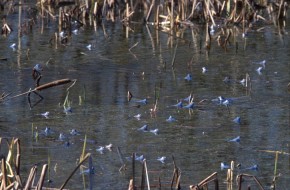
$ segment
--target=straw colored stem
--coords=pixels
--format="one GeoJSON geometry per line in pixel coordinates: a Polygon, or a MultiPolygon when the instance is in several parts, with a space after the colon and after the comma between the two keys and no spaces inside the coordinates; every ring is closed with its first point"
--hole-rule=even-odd
{"type": "Polygon", "coordinates": [[[199,183],[198,182],[198,186],[202,186],[212,179],[213,178],[217,178],[217,172],[215,172],[203,180],[199,183]]]}
{"type": "Polygon", "coordinates": [[[148,171],[147,167],[146,160],[144,160],[144,165],[146,176],[147,185],[147,189],[150,190],[150,184],[149,180],[148,171]]]}
{"type": "Polygon", "coordinates": [[[171,0],[171,10],[170,23],[171,29],[173,29],[174,23],[174,0],[171,0]]]}
{"type": "Polygon", "coordinates": [[[5,157],[2,157],[1,162],[1,166],[2,176],[1,189],[5,189],[7,185],[7,178],[6,167],[5,162],[6,164],[5,157]]]}
{"type": "Polygon", "coordinates": [[[37,166],[35,166],[31,168],[30,173],[25,186],[24,189],[25,190],[31,189],[32,185],[33,185],[33,181],[34,181],[37,169],[37,166]]]}
{"type": "Polygon", "coordinates": [[[151,3],[147,16],[145,21],[148,22],[149,19],[151,15],[152,9],[155,3],[155,0],[153,0],[151,3]]]}
{"type": "Polygon", "coordinates": [[[43,166],[40,178],[36,188],[36,190],[41,190],[42,189],[45,177],[48,166],[46,163],[44,166],[43,164],[43,166]]]}
{"type": "Polygon", "coordinates": [[[20,141],[17,137],[14,141],[14,142],[17,146],[17,152],[15,166],[16,170],[16,174],[19,175],[20,175],[20,165],[21,151],[20,141]]]}

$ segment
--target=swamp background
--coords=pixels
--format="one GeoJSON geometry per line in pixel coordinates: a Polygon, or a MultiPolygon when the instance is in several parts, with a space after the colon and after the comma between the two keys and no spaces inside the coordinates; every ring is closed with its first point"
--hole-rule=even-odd
{"type": "MultiPolygon", "coordinates": [[[[78,17],[81,24],[72,19],[71,26],[58,18],[65,12],[74,16],[75,12],[70,12],[75,5],[62,5],[57,1],[51,1],[57,4],[49,6],[46,1],[39,2],[29,0],[17,2],[2,2],[1,17],[14,30],[0,37],[0,72],[1,76],[0,85],[1,92],[10,93],[16,95],[35,87],[35,83],[31,76],[32,69],[37,63],[43,66],[41,84],[64,78],[77,79],[77,83],[67,92],[67,85],[52,88],[39,92],[45,98],[30,110],[26,95],[12,99],[7,98],[0,104],[0,136],[5,137],[20,137],[22,148],[21,170],[24,179],[32,166],[50,163],[47,178],[52,180],[43,186],[59,187],[75,167],[82,152],[84,135],[88,138],[86,152],[91,152],[95,169],[93,185],[95,189],[127,189],[132,173],[130,156],[135,152],[146,157],[148,169],[156,171],[148,174],[154,184],[160,175],[161,181],[170,182],[173,170],[172,155],[181,171],[181,188],[187,190],[189,185],[195,184],[217,170],[221,189],[231,189],[226,182],[226,171],[220,169],[220,163],[234,161],[241,164],[242,169],[234,172],[256,175],[266,189],[270,189],[274,173],[275,155],[264,150],[289,152],[289,92],[286,87],[289,82],[289,19],[268,18],[265,9],[257,13],[266,17],[268,22],[254,21],[251,28],[248,24],[232,23],[228,27],[217,18],[217,25],[211,36],[210,46],[208,30],[212,24],[211,20],[192,17],[188,23],[174,22],[174,28],[170,29],[170,23],[157,27],[153,25],[154,14],[146,21],[147,14],[142,3],[135,10],[129,22],[123,20],[122,13],[111,16],[109,11],[97,15],[92,4],[85,17],[78,17]],[[172,107],[176,102],[194,94],[195,107],[191,110],[172,107]],[[211,102],[219,96],[239,98],[228,107],[211,102]],[[159,135],[138,131],[146,123],[150,129],[159,128],[159,135]],[[114,144],[112,151],[105,150],[103,155],[95,150],[110,143],[114,144]],[[65,114],[63,104],[67,96],[73,113],[65,114]],[[127,171],[118,171],[122,165],[116,147],[120,148],[122,158],[127,166],[127,171]],[[218,37],[225,38],[230,33],[226,46],[219,46],[218,37]],[[244,86],[239,82],[248,75],[250,79],[248,86],[244,86]],[[50,127],[53,132],[48,136],[42,135],[45,127],[50,127]],[[260,73],[256,71],[263,59],[267,62],[260,73]],[[155,159],[162,155],[167,157],[164,165],[155,159]],[[78,130],[81,135],[71,136],[69,132],[72,128],[78,130]],[[61,132],[68,138],[64,141],[57,140],[61,132]],[[174,123],[165,121],[170,115],[177,119],[174,123]],[[240,143],[227,141],[240,135],[240,143]],[[134,95],[130,102],[126,97],[129,90],[134,95]],[[157,101],[157,113],[149,113],[157,101]],[[237,124],[232,121],[237,116],[241,117],[241,123],[237,124]],[[246,168],[258,164],[258,170],[247,170],[246,168]],[[183,78],[189,73],[193,79],[188,81],[183,78]],[[145,98],[149,103],[143,104],[136,102],[145,98]],[[142,114],[140,121],[133,117],[138,114],[142,114]],[[45,112],[49,112],[48,118],[41,116],[45,112]],[[202,73],[202,67],[206,67],[208,72],[202,73]],[[34,132],[40,133],[37,140],[34,132]],[[64,146],[68,140],[71,146],[64,146]],[[230,77],[229,81],[224,81],[225,77],[230,77]],[[66,37],[59,35],[63,31],[66,37]],[[77,28],[77,33],[71,32],[77,28]],[[91,44],[91,48],[86,47],[91,44]]],[[[278,159],[276,189],[289,189],[290,168],[289,155],[280,154],[278,159]]],[[[88,176],[77,172],[66,186],[71,189],[88,189],[88,176]]],[[[31,100],[34,104],[40,98],[32,93],[31,100]]],[[[78,1],[80,7],[85,6],[86,2],[78,1]]],[[[141,175],[141,166],[136,175],[141,175]]],[[[231,186],[236,187],[235,181],[231,186]]],[[[136,163],[137,167],[142,164],[136,163]]]]}

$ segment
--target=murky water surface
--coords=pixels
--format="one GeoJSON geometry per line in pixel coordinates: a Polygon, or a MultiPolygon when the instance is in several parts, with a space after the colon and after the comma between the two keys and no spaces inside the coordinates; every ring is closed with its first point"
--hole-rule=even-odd
{"type": "MultiPolygon", "coordinates": [[[[55,87],[39,92],[45,98],[30,110],[27,97],[23,96],[6,101],[0,105],[0,133],[2,137],[17,137],[21,139],[22,147],[22,168],[26,174],[34,164],[44,165],[50,158],[50,176],[52,183],[45,186],[59,187],[73,170],[82,152],[83,140],[87,134],[88,143],[86,151],[92,153],[95,170],[94,183],[95,189],[127,189],[128,183],[132,175],[130,156],[135,152],[138,156],[142,155],[146,158],[148,169],[156,172],[149,174],[154,184],[160,175],[161,181],[170,182],[173,170],[173,157],[182,174],[181,179],[181,189],[188,189],[189,184],[195,184],[217,170],[221,187],[226,190],[226,171],[220,168],[221,161],[229,165],[231,160],[241,164],[241,170],[235,172],[246,173],[257,176],[266,189],[270,188],[274,173],[274,164],[275,154],[262,151],[268,150],[289,152],[289,93],[286,86],[289,81],[289,35],[278,36],[276,27],[267,26],[259,32],[250,32],[245,40],[237,30],[232,36],[226,53],[212,38],[212,47],[208,53],[200,45],[200,41],[204,42],[204,26],[197,26],[198,31],[186,29],[179,38],[172,38],[164,32],[142,25],[132,25],[133,30],[126,39],[126,30],[121,23],[104,22],[107,38],[101,25],[96,30],[88,24],[80,29],[77,34],[72,34],[66,45],[57,44],[53,41],[55,32],[59,32],[52,23],[39,19],[32,31],[19,37],[17,27],[18,17],[16,13],[12,26],[15,30],[7,37],[1,37],[0,57],[8,59],[0,61],[0,71],[1,75],[0,86],[1,92],[11,93],[16,95],[33,88],[35,84],[31,76],[32,68],[37,64],[43,65],[41,84],[64,78],[77,79],[77,83],[70,89],[68,99],[71,103],[72,113],[66,114],[62,105],[67,95],[66,89],[69,85],[55,87]],[[177,108],[172,106],[192,94],[194,98],[194,109],[177,108]],[[213,101],[218,96],[233,98],[228,107],[213,101]],[[128,169],[122,173],[118,170],[122,166],[117,150],[119,146],[124,161],[128,169]],[[102,155],[95,149],[113,143],[112,151],[105,150],[102,155]],[[149,130],[158,129],[158,134],[137,130],[147,123],[149,130]],[[248,74],[251,77],[247,87],[239,82],[248,74]],[[32,138],[32,128],[39,133],[39,139],[32,138]],[[58,141],[59,133],[64,133],[67,139],[63,141],[58,141]],[[47,138],[43,132],[49,126],[52,132],[47,138]],[[150,113],[157,98],[157,113],[150,113]],[[70,135],[70,129],[75,129],[81,133],[74,136],[70,135]],[[164,165],[156,159],[162,156],[167,156],[164,165]],[[134,95],[129,103],[127,96],[128,90],[134,95]],[[241,142],[228,142],[239,135],[241,142]],[[170,115],[177,120],[173,122],[165,121],[170,115]],[[174,68],[170,65],[176,48],[174,68]],[[258,165],[258,170],[246,170],[253,165],[258,165]],[[184,79],[188,73],[193,78],[188,81],[184,79]],[[147,105],[137,101],[147,98],[147,105]],[[240,117],[240,124],[233,122],[236,117],[240,117]],[[45,112],[49,112],[47,119],[40,114],[45,112]],[[12,43],[16,43],[15,50],[9,47],[12,43]],[[257,63],[266,60],[265,67],[257,63]],[[134,118],[136,114],[141,114],[140,120],[134,118]],[[64,144],[67,140],[71,143],[67,148],[64,144]],[[231,78],[227,83],[223,81],[225,77],[231,78]],[[91,51],[85,46],[92,44],[91,51]],[[202,67],[207,68],[206,72],[202,73],[202,67]],[[261,73],[255,71],[262,66],[261,73]]],[[[277,170],[280,175],[277,182],[277,189],[288,189],[290,185],[290,172],[289,155],[280,155],[277,170]]],[[[79,189],[88,188],[88,177],[80,175],[79,170],[68,184],[68,188],[79,189]]],[[[136,161],[137,176],[141,176],[141,164],[136,161]]],[[[37,95],[31,94],[32,104],[40,100],[37,95]]],[[[289,21],[284,30],[289,33],[289,21]]],[[[183,100],[183,106],[188,103],[183,100]]]]}

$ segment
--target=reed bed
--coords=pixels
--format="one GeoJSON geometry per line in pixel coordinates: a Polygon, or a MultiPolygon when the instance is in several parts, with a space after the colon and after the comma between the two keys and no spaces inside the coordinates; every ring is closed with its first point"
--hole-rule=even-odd
{"type": "MultiPolygon", "coordinates": [[[[72,177],[84,164],[88,160],[89,164],[89,168],[93,168],[91,153],[85,153],[86,145],[86,135],[83,146],[83,147],[79,162],[78,164],[65,181],[60,188],[47,188],[43,186],[48,171],[49,163],[42,166],[41,174],[37,174],[38,166],[33,166],[26,180],[24,178],[21,174],[21,151],[20,140],[17,138],[0,138],[1,163],[0,180],[0,189],[38,189],[36,190],[45,189],[64,189],[72,177]],[[5,152],[6,156],[3,156],[5,152]]],[[[165,188],[176,189],[181,189],[182,184],[181,181],[181,170],[177,166],[174,158],[172,155],[173,167],[173,171],[171,179],[169,172],[166,174],[164,179],[160,179],[160,171],[149,170],[146,159],[141,161],[141,174],[138,170],[137,164],[135,160],[135,152],[132,155],[132,176],[129,182],[128,190],[141,189],[161,189],[165,188]]],[[[212,186],[215,189],[219,189],[219,184],[218,173],[214,172],[195,185],[191,185],[187,188],[191,190],[207,189],[212,186]]],[[[249,178],[253,180],[259,190],[264,190],[264,188],[256,176],[251,175],[244,173],[237,173],[236,176],[237,189],[243,189],[245,179],[249,178]]],[[[228,171],[227,179],[227,183],[231,185],[234,181],[234,163],[232,160],[231,167],[228,171]]],[[[265,152],[276,154],[275,161],[275,179],[276,177],[278,158],[277,154],[285,154],[289,155],[289,153],[274,151],[270,151],[266,150],[265,152]]],[[[118,149],[118,153],[120,157],[123,169],[126,167],[122,158],[119,148],[118,149]]],[[[92,179],[90,179],[90,189],[93,189],[92,179]]],[[[91,178],[93,174],[90,172],[91,178]]],[[[271,189],[275,189],[274,185],[271,189]]],[[[249,190],[250,186],[247,187],[249,190]]]]}
{"type": "Polygon", "coordinates": [[[17,138],[4,138],[0,137],[0,145],[1,159],[0,182],[0,190],[18,189],[22,189],[26,190],[31,189],[39,190],[44,189],[64,189],[67,184],[71,178],[79,168],[83,165],[85,161],[89,160],[89,163],[91,163],[91,154],[89,153],[85,154],[84,151],[80,160],[78,164],[69,176],[65,181],[60,188],[48,188],[43,186],[45,181],[48,170],[48,164],[43,164],[40,174],[37,174],[38,166],[33,166],[30,170],[30,172],[27,178],[21,175],[21,151],[20,140],[17,138]]]}
{"type": "MultiPolygon", "coordinates": [[[[141,168],[141,172],[137,170],[135,158],[136,153],[132,153],[132,176],[129,182],[128,190],[141,189],[168,189],[166,188],[175,189],[184,189],[184,186],[182,186],[181,174],[181,170],[176,165],[174,157],[172,155],[173,165],[173,172],[171,180],[167,178],[161,179],[160,176],[160,172],[152,170],[148,168],[146,159],[141,161],[142,166],[141,168]]],[[[185,188],[185,189],[189,188],[190,190],[213,189],[220,190],[220,181],[227,183],[227,189],[234,189],[232,184],[236,183],[236,189],[241,190],[246,188],[251,190],[251,185],[256,189],[262,190],[266,189],[264,187],[256,176],[245,173],[241,173],[236,171],[234,161],[232,161],[229,170],[228,168],[226,179],[218,179],[218,172],[214,172],[196,184],[192,184],[185,188]],[[252,181],[252,183],[246,183],[246,181],[252,181]]],[[[268,153],[275,153],[274,178],[271,187],[272,190],[276,190],[275,185],[277,177],[278,154],[286,155],[290,154],[286,152],[266,150],[260,150],[268,153]]],[[[169,177],[169,172],[165,175],[169,177]]]]}
{"type": "MultiPolygon", "coordinates": [[[[225,49],[231,36],[230,27],[237,26],[242,29],[242,35],[247,35],[248,30],[258,30],[266,25],[272,24],[281,29],[285,23],[287,16],[288,3],[284,0],[275,0],[271,1],[261,0],[236,0],[234,1],[228,0],[167,0],[167,1],[153,0],[123,1],[119,0],[38,0],[33,4],[26,4],[21,0],[16,4],[14,1],[5,1],[1,3],[2,10],[4,14],[8,15],[14,11],[17,6],[28,6],[27,10],[30,18],[19,25],[21,33],[29,32],[35,25],[37,18],[48,21],[54,21],[58,26],[59,32],[64,31],[66,35],[64,36],[55,33],[51,39],[50,43],[60,43],[64,44],[68,42],[73,30],[80,28],[86,25],[93,25],[96,31],[97,26],[101,25],[106,37],[106,30],[103,22],[109,21],[123,24],[126,29],[127,37],[132,25],[138,23],[153,26],[160,31],[165,32],[173,36],[178,37],[178,30],[181,28],[188,28],[193,29],[197,25],[204,24],[207,29],[206,33],[210,33],[211,29],[218,28],[221,32],[215,36],[207,35],[205,48],[209,49],[213,38],[217,39],[219,45],[225,49]],[[140,10],[142,10],[144,16],[140,16],[140,10]]],[[[8,35],[14,30],[10,26],[5,17],[2,20],[2,35],[8,35]]],[[[173,59],[172,64],[175,64],[173,59]]]]}

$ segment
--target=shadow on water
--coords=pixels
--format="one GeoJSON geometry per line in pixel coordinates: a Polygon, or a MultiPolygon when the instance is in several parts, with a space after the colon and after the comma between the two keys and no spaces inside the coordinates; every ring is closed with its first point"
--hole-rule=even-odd
{"type": "MultiPolygon", "coordinates": [[[[266,189],[270,188],[274,174],[275,155],[267,150],[289,152],[289,92],[286,87],[289,82],[289,19],[285,20],[282,27],[277,23],[254,26],[245,32],[241,25],[226,27],[215,26],[209,34],[205,25],[193,22],[181,22],[171,35],[165,26],[157,29],[150,25],[151,19],[147,20],[147,25],[143,23],[143,12],[137,13],[132,22],[121,23],[119,18],[114,23],[109,13],[98,24],[99,14],[96,18],[71,20],[72,30],[62,30],[56,22],[68,10],[67,6],[57,9],[45,8],[42,14],[40,9],[29,1],[22,6],[14,6],[13,10],[4,9],[0,16],[6,15],[6,21],[13,30],[10,34],[0,37],[0,71],[2,78],[0,85],[1,92],[9,93],[13,96],[35,88],[35,82],[31,76],[32,70],[37,63],[42,65],[40,85],[66,78],[77,79],[76,84],[67,92],[69,84],[56,86],[39,92],[44,99],[31,109],[26,96],[22,96],[2,102],[0,106],[0,135],[6,137],[18,137],[22,143],[22,160],[24,172],[29,172],[31,165],[47,163],[50,157],[50,178],[53,182],[44,186],[59,187],[75,167],[82,152],[83,142],[86,134],[88,139],[86,151],[92,153],[94,169],[94,182],[97,189],[127,189],[131,175],[131,155],[135,152],[138,156],[143,155],[149,169],[160,171],[161,179],[173,170],[172,154],[182,174],[181,179],[181,189],[188,189],[189,185],[196,184],[217,170],[221,188],[229,189],[226,182],[226,170],[221,170],[221,161],[229,165],[232,160],[240,166],[234,173],[248,173],[257,177],[266,189]],[[118,172],[122,164],[116,147],[120,148],[122,160],[128,166],[127,170],[118,172]],[[191,102],[185,99],[191,94],[194,107],[185,107],[191,102]],[[96,151],[112,143],[112,150],[96,151]],[[206,44],[207,34],[211,36],[210,48],[206,44]],[[52,132],[49,136],[43,134],[48,126],[52,132]],[[129,102],[126,96],[129,90],[133,96],[129,102]],[[148,131],[139,130],[143,125],[148,125],[148,131]],[[71,135],[71,129],[78,130],[78,135],[71,135]],[[247,170],[254,165],[258,165],[258,170],[247,170]],[[161,163],[157,158],[166,157],[165,163],[161,163]],[[65,134],[65,140],[59,140],[60,133],[65,134]],[[31,133],[39,132],[38,141],[31,133]],[[183,107],[174,106],[181,100],[183,107]],[[232,140],[239,136],[240,141],[232,140]],[[155,103],[157,109],[152,113],[155,103]],[[151,132],[158,128],[158,133],[151,132]],[[169,121],[169,116],[175,119],[169,121]],[[239,116],[239,121],[234,121],[239,116]]],[[[277,167],[277,189],[287,189],[289,185],[289,155],[280,155],[277,167]]],[[[88,185],[88,177],[76,172],[67,186],[72,189],[85,189],[88,185]]],[[[35,95],[31,95],[31,102],[36,103],[39,98],[35,95]]],[[[63,23],[63,28],[66,29],[68,23],[63,23]]],[[[141,164],[136,162],[140,170],[141,176],[141,164]]]]}

